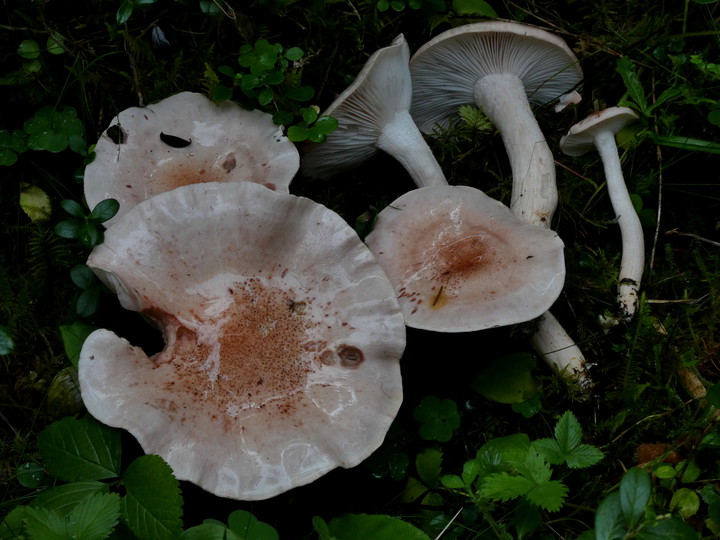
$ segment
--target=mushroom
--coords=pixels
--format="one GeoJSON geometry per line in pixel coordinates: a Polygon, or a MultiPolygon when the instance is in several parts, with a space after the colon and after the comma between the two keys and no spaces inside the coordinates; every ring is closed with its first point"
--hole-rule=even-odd
{"type": "Polygon", "coordinates": [[[506,207],[473,187],[444,185],[420,188],[407,192],[379,213],[374,229],[366,238],[366,243],[394,285],[407,325],[415,328],[446,332],[466,332],[525,322],[544,313],[557,298],[563,286],[565,273],[562,242],[554,231],[522,223],[506,207]]]}
{"type": "MultiPolygon", "coordinates": [[[[421,132],[432,133],[437,127],[446,128],[456,122],[459,106],[471,103],[480,107],[497,128],[503,139],[513,174],[513,184],[510,205],[511,212],[524,222],[549,228],[558,200],[553,156],[530,107],[530,102],[543,104],[558,100],[556,111],[581,99],[574,89],[582,82],[582,73],[576,57],[563,40],[539,28],[515,22],[489,21],[460,26],[440,34],[421,47],[411,58],[410,67],[413,84],[413,97],[411,113],[421,132]]],[[[590,386],[584,356],[556,318],[548,312],[538,320],[538,330],[531,338],[532,345],[548,364],[561,373],[569,376],[582,387],[590,386]]]]}
{"type": "Polygon", "coordinates": [[[359,164],[374,155],[380,149],[391,155],[403,165],[418,186],[446,184],[445,177],[429,147],[409,114],[412,90],[409,66],[409,49],[402,33],[390,45],[375,52],[368,60],[354,82],[322,113],[337,118],[338,127],[324,142],[306,147],[301,162],[301,171],[308,177],[329,177],[359,164]]]}
{"type": "Polygon", "coordinates": [[[525,222],[548,226],[557,205],[557,193],[553,156],[530,107],[530,101],[543,104],[560,98],[574,89],[582,81],[582,74],[575,56],[563,40],[539,28],[515,22],[491,21],[460,26],[440,34],[421,47],[410,60],[413,90],[411,113],[420,130],[425,133],[432,133],[436,126],[447,127],[455,123],[459,106],[472,103],[480,107],[497,128],[503,139],[513,173],[513,184],[510,207],[514,214],[525,222]]]}
{"type": "Polygon", "coordinates": [[[598,150],[603,164],[608,192],[620,229],[622,241],[622,254],[620,267],[618,288],[619,318],[628,323],[636,312],[638,300],[638,292],[644,269],[644,239],[641,222],[634,208],[623,176],[620,159],[615,141],[615,134],[629,124],[638,121],[638,116],[632,109],[624,107],[611,107],[593,114],[571,127],[567,134],[560,141],[561,151],[570,156],[580,156],[593,149],[598,150]]]}
{"type": "Polygon", "coordinates": [[[314,480],[337,466],[353,467],[379,447],[403,399],[399,363],[405,344],[405,325],[391,285],[365,245],[338,215],[310,199],[274,192],[255,183],[197,183],[159,194],[133,207],[105,233],[105,242],[93,249],[87,264],[116,292],[123,306],[152,318],[162,330],[166,347],[152,357],[108,330],[97,330],[86,339],[79,360],[80,387],[87,409],[97,420],[132,432],[146,452],[162,455],[179,479],[188,480],[218,496],[244,500],[262,500],[314,480]]]}
{"type": "Polygon", "coordinates": [[[199,93],[183,92],[144,108],[129,108],[119,113],[100,137],[96,145],[94,161],[86,167],[84,182],[86,200],[91,208],[104,199],[113,198],[120,202],[119,213],[105,224],[110,226],[135,205],[153,195],[190,183],[218,181],[249,181],[262,184],[271,189],[287,193],[289,185],[299,167],[299,155],[295,145],[284,136],[280,127],[274,124],[271,115],[255,110],[246,110],[231,102],[216,104],[199,93]]]}

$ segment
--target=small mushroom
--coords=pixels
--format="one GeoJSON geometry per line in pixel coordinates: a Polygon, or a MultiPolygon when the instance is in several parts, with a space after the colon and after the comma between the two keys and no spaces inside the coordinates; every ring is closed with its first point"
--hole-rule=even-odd
{"type": "Polygon", "coordinates": [[[525,24],[501,21],[492,21],[463,25],[442,33],[423,45],[410,60],[413,90],[411,113],[420,130],[431,134],[436,126],[447,127],[455,123],[460,105],[475,104],[480,107],[497,128],[503,139],[513,173],[513,185],[510,208],[522,221],[548,226],[557,205],[557,191],[553,157],[545,138],[531,110],[530,102],[544,104],[557,100],[574,89],[582,81],[582,74],[575,56],[562,39],[536,27],[525,24]]]}
{"type": "Polygon", "coordinates": [[[395,287],[407,325],[415,328],[447,332],[473,331],[524,322],[543,314],[557,298],[563,286],[565,273],[562,242],[555,232],[523,223],[511,214],[508,208],[476,189],[466,186],[444,186],[419,188],[408,192],[394,201],[379,214],[374,228],[365,241],[395,287]]]}
{"type": "Polygon", "coordinates": [[[271,115],[255,110],[246,110],[231,102],[216,104],[199,93],[183,92],[144,108],[130,108],[118,113],[96,144],[94,161],[86,167],[84,182],[86,200],[91,208],[104,199],[113,198],[120,202],[119,213],[105,224],[110,226],[135,205],[151,196],[189,183],[239,181],[248,181],[262,184],[271,189],[287,193],[289,185],[299,167],[299,155],[295,145],[284,136],[280,127],[273,123],[271,115]]]}
{"type": "Polygon", "coordinates": [[[631,109],[624,107],[611,107],[593,114],[571,127],[567,134],[560,141],[561,151],[570,156],[580,156],[593,149],[598,150],[603,164],[608,192],[620,229],[622,241],[622,255],[619,274],[618,295],[620,319],[628,323],[636,312],[638,300],[638,292],[644,269],[644,239],[641,222],[634,208],[623,176],[620,159],[615,141],[615,134],[626,126],[639,120],[637,114],[631,109]]]}
{"type": "Polygon", "coordinates": [[[353,167],[370,158],[379,150],[385,151],[401,163],[412,177],[417,186],[437,185],[446,184],[444,175],[429,147],[414,122],[409,112],[412,95],[412,88],[409,67],[409,49],[402,33],[390,45],[375,52],[369,59],[353,83],[322,114],[335,116],[339,126],[323,143],[307,146],[301,161],[301,171],[308,177],[329,177],[353,167]]]}
{"type": "Polygon", "coordinates": [[[87,260],[90,267],[117,293],[123,306],[152,318],[162,330],[166,347],[153,357],[108,330],[97,330],[88,337],[80,354],[79,375],[82,397],[90,413],[100,421],[132,432],[146,452],[162,455],[179,479],[188,480],[219,496],[244,500],[262,500],[314,480],[337,466],[353,467],[370,455],[381,443],[402,401],[399,359],[405,347],[405,325],[391,285],[365,245],[339,215],[308,199],[274,192],[252,183],[208,183],[183,186],[139,203],[112,226],[87,260]]]}

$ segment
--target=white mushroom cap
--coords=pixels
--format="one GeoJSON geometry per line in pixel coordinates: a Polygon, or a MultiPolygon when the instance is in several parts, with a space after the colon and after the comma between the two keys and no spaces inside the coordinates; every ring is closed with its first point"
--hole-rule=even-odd
{"type": "Polygon", "coordinates": [[[332,176],[358,165],[373,156],[378,150],[382,150],[394,157],[406,168],[418,186],[445,184],[445,177],[436,160],[410,115],[412,88],[409,66],[409,46],[401,33],[390,45],[375,52],[368,60],[352,84],[333,101],[323,114],[335,117],[339,126],[323,143],[307,145],[301,161],[301,171],[307,176],[324,178],[332,176]]]}
{"type": "Polygon", "coordinates": [[[522,223],[503,205],[476,189],[465,186],[435,186],[413,190],[401,196],[380,212],[374,229],[365,241],[394,285],[407,325],[416,328],[447,332],[471,331],[524,322],[539,316],[556,300],[564,284],[565,269],[562,240],[551,230],[522,223]]]}
{"type": "Polygon", "coordinates": [[[521,23],[502,21],[484,21],[454,28],[440,34],[422,46],[410,60],[413,89],[411,114],[422,133],[432,133],[436,125],[446,128],[455,123],[460,105],[475,104],[475,86],[482,78],[492,74],[513,74],[521,79],[529,102],[542,104],[551,102],[572,91],[582,81],[582,73],[575,55],[562,39],[539,28],[521,23]]]}
{"type": "Polygon", "coordinates": [[[570,156],[579,156],[596,149],[596,137],[601,133],[616,134],[628,125],[638,121],[638,115],[632,109],[625,107],[610,107],[591,115],[571,127],[567,134],[561,138],[560,145],[562,152],[570,156]]]}
{"type": "Polygon", "coordinates": [[[351,228],[334,212],[305,198],[276,193],[252,183],[209,183],[184,186],[139,203],[113,226],[89,256],[88,265],[117,291],[124,306],[150,317],[162,328],[166,348],[152,358],[106,329],[93,332],[85,342],[78,362],[82,397],[90,413],[105,424],[130,430],[146,452],[163,456],[179,479],[189,480],[219,496],[247,500],[264,499],[312,481],[337,466],[354,467],[378,448],[400,405],[402,394],[399,360],[405,345],[405,325],[391,285],[371,254],[351,228]]]}
{"type": "Polygon", "coordinates": [[[120,202],[119,213],[105,224],[110,226],[135,205],[151,196],[185,184],[218,181],[248,181],[262,184],[271,189],[287,193],[289,185],[299,167],[299,155],[295,145],[284,136],[281,128],[273,123],[271,115],[256,110],[248,111],[231,102],[216,104],[199,93],[183,92],[144,108],[130,108],[118,113],[96,144],[94,161],[86,167],[84,182],[86,201],[91,208],[104,199],[113,198],[120,202]]]}

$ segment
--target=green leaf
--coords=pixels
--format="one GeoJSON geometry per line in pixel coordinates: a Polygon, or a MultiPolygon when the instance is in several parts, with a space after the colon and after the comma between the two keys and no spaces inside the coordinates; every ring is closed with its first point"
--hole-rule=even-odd
{"type": "Polygon", "coordinates": [[[644,517],[645,507],[649,501],[652,489],[650,475],[642,469],[636,468],[631,468],[623,477],[620,483],[619,498],[619,502],[624,522],[629,527],[635,526],[644,517]]]}
{"type": "Polygon", "coordinates": [[[25,533],[25,524],[27,512],[30,508],[27,506],[17,506],[9,512],[0,523],[0,540],[28,540],[28,536],[25,533]]]}
{"type": "Polygon", "coordinates": [[[273,121],[275,125],[288,125],[293,121],[294,117],[293,113],[289,111],[278,111],[272,115],[273,121]]]}
{"type": "Polygon", "coordinates": [[[242,510],[236,510],[229,515],[228,520],[228,527],[234,533],[245,540],[279,540],[279,535],[275,528],[268,524],[260,521],[252,513],[242,510]]]}
{"type": "Polygon", "coordinates": [[[118,24],[123,24],[127,22],[132,14],[134,8],[133,3],[129,0],[124,0],[121,4],[116,13],[116,20],[118,24]]]}
{"type": "Polygon", "coordinates": [[[28,60],[35,59],[40,56],[40,46],[36,41],[32,40],[23,40],[20,44],[17,50],[17,54],[21,57],[28,60]]]}
{"type": "Polygon", "coordinates": [[[568,491],[568,487],[560,481],[552,480],[536,486],[531,489],[525,496],[528,501],[537,506],[551,512],[556,512],[561,509],[568,491]]]}
{"type": "Polygon", "coordinates": [[[540,382],[532,375],[532,371],[535,367],[535,359],[529,353],[519,353],[505,356],[496,360],[481,372],[472,384],[473,389],[488,399],[501,403],[520,403],[529,399],[540,390],[540,382]]]}
{"type": "Polygon", "coordinates": [[[604,499],[598,506],[595,516],[595,536],[596,540],[610,540],[625,538],[625,521],[620,501],[620,493],[614,492],[604,499]]]}
{"type": "Polygon", "coordinates": [[[67,540],[71,537],[67,529],[67,523],[65,519],[57,513],[45,508],[33,508],[27,507],[25,514],[25,526],[27,531],[32,539],[53,540],[67,540]]]}
{"type": "Polygon", "coordinates": [[[417,407],[413,410],[413,418],[417,421],[422,423],[419,430],[421,437],[426,440],[436,440],[440,442],[448,442],[452,437],[453,433],[460,425],[460,417],[458,412],[456,403],[452,400],[446,399],[441,400],[435,396],[426,396],[417,407]]]}
{"type": "Polygon", "coordinates": [[[522,476],[515,476],[505,472],[490,474],[482,484],[480,491],[482,495],[494,500],[504,502],[523,496],[535,487],[535,483],[529,479],[522,476]]]}
{"type": "Polygon", "coordinates": [[[103,242],[103,232],[97,228],[95,224],[91,222],[80,224],[78,231],[78,238],[84,247],[91,248],[103,242]]]}
{"type": "Polygon", "coordinates": [[[293,100],[302,102],[310,100],[314,95],[314,89],[309,86],[302,86],[290,89],[285,96],[293,100]]]}
{"type": "Polygon", "coordinates": [[[716,154],[720,154],[720,143],[676,135],[667,135],[657,134],[650,131],[646,133],[650,140],[659,145],[691,151],[699,151],[716,154]]]}
{"type": "Polygon", "coordinates": [[[89,267],[84,264],[78,264],[71,269],[70,274],[71,279],[75,285],[82,289],[85,289],[91,286],[97,282],[95,275],[89,267]]]}
{"type": "Polygon", "coordinates": [[[287,132],[287,136],[290,141],[297,142],[301,142],[307,139],[308,136],[307,129],[304,125],[293,125],[288,128],[287,132]]]}
{"type": "Polygon", "coordinates": [[[394,517],[385,515],[352,514],[332,519],[328,526],[331,535],[337,540],[367,540],[371,539],[384,540],[429,540],[429,536],[411,524],[394,517]]]}
{"type": "Polygon", "coordinates": [[[81,322],[77,322],[70,325],[62,325],[59,327],[64,347],[65,352],[73,366],[77,368],[80,352],[87,336],[95,330],[95,327],[81,322]]]}
{"type": "Polygon", "coordinates": [[[88,416],[78,419],[67,417],[51,424],[38,435],[38,445],[43,462],[53,476],[66,481],[99,480],[117,477],[119,473],[121,448],[119,432],[101,424],[88,416]]]}
{"type": "Polygon", "coordinates": [[[687,488],[681,488],[674,493],[670,502],[670,509],[676,511],[681,519],[687,519],[694,515],[698,512],[700,504],[700,498],[694,490],[687,488]]]}
{"type": "Polygon", "coordinates": [[[80,228],[80,224],[74,221],[65,220],[57,223],[54,229],[55,234],[56,234],[62,238],[70,239],[74,239],[79,236],[80,228]]]}
{"type": "Polygon", "coordinates": [[[119,202],[115,199],[105,199],[98,203],[88,216],[88,220],[94,221],[98,223],[102,223],[107,221],[116,215],[120,206],[119,202]]]}
{"type": "Polygon", "coordinates": [[[0,325],[0,355],[6,355],[11,353],[14,349],[14,345],[13,340],[8,330],[4,325],[0,325]]]}
{"type": "Polygon", "coordinates": [[[497,14],[493,8],[488,3],[483,0],[453,0],[452,5],[453,9],[457,14],[464,15],[472,15],[496,18],[497,14]]]}
{"type": "Polygon", "coordinates": [[[689,540],[700,539],[699,533],[692,527],[680,519],[673,518],[659,520],[651,525],[642,529],[634,538],[637,540],[689,540]]]}
{"type": "Polygon", "coordinates": [[[60,206],[69,214],[75,217],[81,218],[85,218],[86,213],[84,207],[78,202],[74,200],[70,199],[65,199],[60,202],[60,206]]]}
{"type": "Polygon", "coordinates": [[[179,537],[182,530],[182,498],[180,494],[179,483],[174,477],[170,468],[161,457],[154,455],[145,455],[134,460],[127,468],[121,480],[127,491],[122,501],[123,520],[140,540],[170,540],[179,537]]]}
{"type": "Polygon", "coordinates": [[[78,503],[67,518],[68,537],[86,540],[102,540],[111,534],[119,519],[120,511],[120,496],[115,493],[96,493],[86,497],[78,503]]]}
{"type": "Polygon", "coordinates": [[[36,186],[25,185],[21,190],[20,195],[20,206],[27,216],[34,222],[40,222],[48,220],[51,215],[51,204],[49,196],[40,188],[36,186]]]}
{"type": "Polygon", "coordinates": [[[460,476],[454,475],[443,475],[440,480],[442,485],[446,488],[451,489],[462,489],[466,487],[466,484],[460,476]]]}
{"type": "Polygon", "coordinates": [[[109,485],[105,483],[97,481],[83,481],[61,485],[41,491],[31,503],[31,507],[42,507],[53,511],[64,517],[68,515],[77,506],[79,502],[91,495],[96,494],[109,493],[109,485]]]}
{"type": "Polygon", "coordinates": [[[100,300],[100,291],[99,287],[90,287],[82,291],[77,300],[76,305],[76,313],[81,317],[89,317],[95,314],[100,300]]]}
{"type": "Polygon", "coordinates": [[[438,486],[441,473],[442,465],[442,452],[434,448],[426,448],[417,454],[415,463],[417,472],[420,479],[428,488],[432,489],[438,486]]]}
{"type": "Polygon", "coordinates": [[[18,156],[16,152],[7,148],[0,148],[0,166],[10,166],[14,165],[17,161],[18,156]]]}
{"type": "Polygon", "coordinates": [[[52,35],[47,38],[46,44],[46,48],[47,52],[53,55],[58,55],[62,54],[66,51],[62,46],[61,41],[55,36],[52,35]]]}
{"type": "Polygon", "coordinates": [[[43,467],[37,463],[33,462],[28,462],[18,466],[16,473],[17,480],[22,486],[30,488],[37,488],[42,484],[45,478],[45,471],[43,467]]]}
{"type": "Polygon", "coordinates": [[[549,463],[556,465],[565,463],[569,468],[583,468],[593,465],[601,460],[604,456],[602,452],[594,446],[581,444],[582,434],[582,429],[575,415],[570,411],[566,411],[557,422],[555,429],[555,439],[540,439],[532,443],[536,450],[542,454],[549,463]]]}
{"type": "Polygon", "coordinates": [[[187,529],[180,535],[179,540],[246,540],[245,538],[238,535],[221,523],[209,520],[205,520],[203,524],[187,529]]]}
{"type": "Polygon", "coordinates": [[[310,125],[318,119],[318,109],[314,107],[305,107],[300,110],[303,120],[306,124],[310,125]]]}
{"type": "Polygon", "coordinates": [[[644,91],[634,65],[630,58],[624,56],[619,58],[616,64],[616,70],[622,77],[630,97],[634,102],[642,113],[645,113],[647,109],[647,102],[644,91]]]}
{"type": "Polygon", "coordinates": [[[284,52],[284,56],[289,60],[293,61],[297,61],[301,59],[304,54],[304,51],[298,47],[293,47],[284,52]]]}

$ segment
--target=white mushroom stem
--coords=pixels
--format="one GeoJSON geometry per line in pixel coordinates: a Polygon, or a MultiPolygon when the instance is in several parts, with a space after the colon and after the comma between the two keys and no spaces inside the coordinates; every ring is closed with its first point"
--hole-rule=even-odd
{"type": "Polygon", "coordinates": [[[555,317],[549,311],[538,318],[538,328],[531,338],[531,345],[551,368],[562,376],[575,383],[583,390],[588,389],[592,383],[587,373],[587,365],[585,357],[580,349],[555,317]]]}
{"type": "MultiPolygon", "coordinates": [[[[485,76],[476,83],[474,95],[476,102],[500,132],[509,158],[513,175],[513,184],[510,208],[515,216],[525,222],[548,228],[557,205],[558,197],[553,155],[530,107],[522,81],[516,75],[505,73],[485,76]]],[[[538,330],[531,338],[531,344],[544,361],[560,374],[575,382],[584,389],[590,386],[585,359],[581,351],[559,322],[549,311],[538,319],[538,330]]]]}
{"type": "Polygon", "coordinates": [[[557,204],[558,199],[553,156],[542,132],[531,110],[523,83],[519,77],[510,73],[500,73],[485,76],[477,82],[474,92],[475,101],[497,128],[501,135],[510,161],[513,177],[513,183],[510,207],[513,213],[524,222],[548,227],[557,204]]]}
{"type": "Polygon", "coordinates": [[[407,170],[417,187],[448,185],[444,174],[426,141],[407,110],[399,110],[391,121],[383,127],[377,141],[376,146],[396,159],[407,170]]]}
{"type": "Polygon", "coordinates": [[[622,243],[622,252],[618,287],[619,317],[628,323],[636,312],[638,300],[638,291],[644,268],[644,238],[641,223],[632,203],[622,172],[620,159],[613,131],[600,131],[594,138],[594,142],[603,164],[609,196],[620,228],[622,243]]]}

